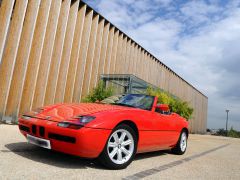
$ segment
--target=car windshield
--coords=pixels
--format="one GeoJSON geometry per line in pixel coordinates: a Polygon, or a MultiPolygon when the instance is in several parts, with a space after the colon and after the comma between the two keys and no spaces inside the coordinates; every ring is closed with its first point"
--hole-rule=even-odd
{"type": "Polygon", "coordinates": [[[119,100],[112,104],[131,107],[138,108],[146,110],[150,110],[152,109],[153,101],[154,103],[154,98],[155,97],[146,95],[138,94],[128,94],[120,98],[120,100],[119,100]]]}
{"type": "Polygon", "coordinates": [[[117,95],[111,96],[101,101],[101,103],[108,104],[113,104],[120,100],[123,96],[126,96],[123,94],[119,95],[117,95]]]}

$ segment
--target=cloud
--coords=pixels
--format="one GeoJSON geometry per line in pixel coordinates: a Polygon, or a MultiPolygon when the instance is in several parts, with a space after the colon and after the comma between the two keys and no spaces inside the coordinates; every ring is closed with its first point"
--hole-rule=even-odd
{"type": "Polygon", "coordinates": [[[161,60],[181,76],[192,84],[209,97],[208,123],[208,127],[213,128],[225,127],[226,114],[225,109],[230,109],[230,119],[229,124],[235,128],[240,130],[240,49],[239,43],[240,35],[240,0],[230,0],[232,1],[216,0],[182,1],[178,2],[171,0],[124,0],[120,1],[116,0],[102,0],[98,1],[88,0],[84,0],[96,9],[127,34],[161,60]]]}

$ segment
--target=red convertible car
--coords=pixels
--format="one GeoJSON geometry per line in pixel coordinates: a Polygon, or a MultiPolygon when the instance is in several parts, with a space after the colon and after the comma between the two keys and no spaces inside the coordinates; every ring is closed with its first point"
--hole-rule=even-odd
{"type": "Polygon", "coordinates": [[[182,117],[175,113],[170,113],[168,106],[161,104],[157,104],[157,97],[139,94],[127,94],[119,98],[119,100],[112,100],[112,104],[104,104],[104,102],[108,102],[109,98],[101,103],[60,104],[44,107],[25,114],[19,120],[19,128],[21,132],[27,139],[31,143],[49,149],[86,158],[98,158],[102,164],[111,169],[121,169],[127,167],[132,161],[136,153],[140,153],[167,149],[171,149],[174,153],[179,154],[185,153],[187,147],[188,129],[188,122],[182,117]]]}

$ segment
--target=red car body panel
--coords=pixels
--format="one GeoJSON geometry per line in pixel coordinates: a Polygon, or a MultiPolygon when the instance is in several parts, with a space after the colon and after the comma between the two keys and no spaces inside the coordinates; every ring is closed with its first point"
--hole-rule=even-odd
{"type": "Polygon", "coordinates": [[[51,141],[51,149],[65,153],[90,158],[95,158],[99,156],[103,149],[113,129],[120,123],[124,121],[128,121],[133,123],[136,125],[138,132],[138,140],[137,153],[173,148],[176,145],[180,134],[183,128],[188,129],[188,122],[183,118],[177,114],[173,113],[169,115],[166,115],[155,112],[155,107],[157,103],[157,98],[155,98],[152,110],[150,111],[129,107],[92,103],[70,104],[60,104],[51,106],[47,106],[43,108],[42,112],[38,114],[33,118],[26,120],[23,118],[19,118],[19,128],[24,137],[28,134],[51,141]],[[70,129],[57,126],[58,123],[64,121],[76,123],[77,119],[73,118],[80,115],[90,115],[97,118],[78,129],[70,129]],[[62,140],[63,137],[67,138],[74,139],[74,142],[67,142],[62,140]],[[39,133],[40,131],[40,127],[44,127],[44,135],[39,133]],[[61,138],[51,137],[50,134],[61,136],[61,138]],[[36,126],[36,132],[33,132],[33,126],[36,126]]]}

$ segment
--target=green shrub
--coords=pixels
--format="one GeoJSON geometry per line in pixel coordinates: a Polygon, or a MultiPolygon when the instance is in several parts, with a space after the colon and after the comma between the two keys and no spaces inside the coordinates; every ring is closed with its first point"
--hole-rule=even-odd
{"type": "Polygon", "coordinates": [[[162,91],[158,89],[147,88],[146,94],[159,97],[158,98],[158,103],[164,104],[168,104],[171,111],[176,113],[180,115],[188,120],[192,117],[193,112],[193,108],[191,108],[187,102],[183,101],[180,99],[176,97],[174,97],[170,94],[166,92],[162,91]]]}
{"type": "Polygon", "coordinates": [[[226,136],[227,135],[227,131],[225,129],[221,128],[222,129],[218,129],[218,132],[217,130],[216,135],[221,136],[226,136]]]}
{"type": "Polygon", "coordinates": [[[91,102],[102,101],[104,99],[113,95],[113,89],[111,87],[105,88],[103,81],[100,81],[97,85],[83,100],[83,102],[91,102]]]}
{"type": "Polygon", "coordinates": [[[226,130],[222,128],[223,129],[218,129],[218,130],[215,135],[220,136],[226,136],[236,138],[240,138],[240,132],[233,129],[233,127],[231,127],[231,129],[227,131],[226,130]]]}
{"type": "MultiPolygon", "coordinates": [[[[188,103],[183,101],[178,98],[174,97],[170,94],[166,92],[159,90],[155,90],[151,88],[148,88],[146,92],[146,94],[159,97],[158,98],[158,103],[164,104],[168,104],[170,108],[171,111],[177,113],[188,120],[190,119],[193,113],[193,108],[191,108],[188,104],[188,103]]],[[[111,87],[105,88],[105,87],[102,81],[100,81],[96,87],[83,99],[83,102],[92,102],[101,101],[104,99],[113,95],[113,88],[111,87]]]]}
{"type": "Polygon", "coordinates": [[[227,136],[236,138],[240,138],[240,132],[237,131],[233,129],[233,127],[231,127],[231,129],[228,131],[227,136]]]}

